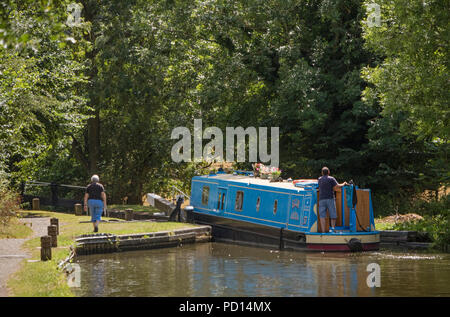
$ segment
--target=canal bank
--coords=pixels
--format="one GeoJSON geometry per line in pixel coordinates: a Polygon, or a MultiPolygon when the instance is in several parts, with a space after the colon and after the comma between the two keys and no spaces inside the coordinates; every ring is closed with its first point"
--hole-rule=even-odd
{"type": "Polygon", "coordinates": [[[177,247],[186,244],[205,242],[211,242],[211,226],[197,226],[199,227],[177,229],[170,231],[147,232],[145,233],[116,235],[112,234],[90,234],[84,235],[75,239],[75,255],[82,255],[106,253],[152,249],[159,248],[177,247]]]}
{"type": "MultiPolygon", "coordinates": [[[[59,218],[59,234],[57,239],[58,245],[56,248],[52,248],[52,259],[48,261],[40,261],[40,236],[35,236],[23,242],[22,247],[29,256],[21,261],[19,270],[9,277],[7,284],[10,291],[8,296],[45,297],[74,296],[72,290],[67,284],[67,279],[64,270],[58,268],[60,263],[70,257],[71,251],[75,244],[75,239],[83,235],[92,233],[92,224],[89,222],[90,216],[77,216],[71,214],[38,210],[30,211],[20,211],[18,216],[24,219],[30,218],[47,219],[50,226],[50,218],[59,218]]],[[[126,222],[108,221],[113,219],[104,218],[105,222],[100,223],[100,232],[103,233],[107,232],[113,235],[119,236],[124,235],[134,235],[144,233],[149,234],[157,232],[168,232],[167,236],[173,236],[170,232],[181,229],[197,228],[197,225],[182,223],[149,221],[137,222],[126,222]]]]}

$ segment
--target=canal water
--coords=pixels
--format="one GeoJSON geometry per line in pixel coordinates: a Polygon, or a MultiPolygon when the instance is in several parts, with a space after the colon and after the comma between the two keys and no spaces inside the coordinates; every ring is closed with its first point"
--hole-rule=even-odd
{"type": "Polygon", "coordinates": [[[217,296],[231,297],[236,296],[378,296],[450,296],[450,254],[422,253],[417,252],[383,251],[364,253],[331,253],[293,252],[256,248],[215,242],[186,245],[182,247],[85,256],[80,256],[76,261],[80,266],[80,287],[73,289],[77,296],[177,296],[181,297],[204,296],[210,297],[217,296]]]}

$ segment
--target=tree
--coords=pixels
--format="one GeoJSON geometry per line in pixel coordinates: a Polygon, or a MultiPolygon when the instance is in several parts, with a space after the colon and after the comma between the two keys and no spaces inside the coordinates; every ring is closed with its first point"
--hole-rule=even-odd
{"type": "MultiPolygon", "coordinates": [[[[449,4],[445,1],[420,1],[384,0],[376,3],[380,5],[381,21],[380,27],[372,27],[368,24],[364,24],[364,37],[369,48],[379,55],[379,60],[377,64],[365,68],[362,73],[369,86],[364,90],[363,99],[368,106],[380,108],[380,116],[372,128],[371,148],[379,150],[380,146],[388,146],[390,153],[394,154],[392,160],[386,159],[382,169],[398,180],[406,176],[410,181],[401,186],[420,191],[427,189],[437,190],[442,185],[448,185],[450,178],[448,167],[449,135],[450,129],[449,112],[448,49],[448,34],[449,4]]],[[[390,183],[392,177],[384,180],[390,183]]]]}
{"type": "Polygon", "coordinates": [[[364,14],[360,1],[253,1],[224,1],[198,2],[191,20],[193,25],[197,25],[195,36],[196,43],[204,43],[200,57],[209,64],[208,69],[198,70],[201,75],[195,94],[204,123],[221,127],[230,126],[280,126],[281,167],[291,177],[316,177],[325,163],[345,177],[363,177],[365,168],[360,150],[367,142],[368,119],[376,115],[375,109],[365,107],[359,98],[366,84],[360,77],[360,69],[372,61],[372,55],[363,48],[360,21],[364,14]]]}
{"type": "MultiPolygon", "coordinates": [[[[79,94],[79,90],[84,83],[83,64],[79,57],[83,44],[77,42],[76,38],[80,38],[83,27],[76,30],[69,37],[67,32],[63,40],[60,36],[60,32],[54,30],[54,21],[43,20],[37,15],[33,6],[28,7],[24,4],[15,6],[9,13],[9,32],[24,40],[15,44],[0,48],[1,82],[0,87],[1,123],[0,141],[2,149],[1,156],[2,165],[8,173],[19,172],[18,164],[30,164],[34,166],[33,160],[62,142],[66,142],[68,134],[72,133],[80,128],[84,118],[83,114],[86,110],[84,98],[79,94]]],[[[63,15],[59,16],[60,20],[64,19],[63,15]]],[[[32,175],[21,175],[26,178],[32,175]]]]}

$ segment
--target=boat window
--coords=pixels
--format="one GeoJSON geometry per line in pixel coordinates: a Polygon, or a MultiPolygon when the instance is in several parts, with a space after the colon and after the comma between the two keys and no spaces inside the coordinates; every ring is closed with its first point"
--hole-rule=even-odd
{"type": "Polygon", "coordinates": [[[217,205],[217,209],[220,209],[220,206],[222,197],[222,193],[219,192],[219,195],[217,205]]]}
{"type": "Polygon", "coordinates": [[[221,209],[223,210],[224,209],[225,197],[225,193],[222,194],[222,198],[221,209]]]}
{"type": "Polygon", "coordinates": [[[235,210],[238,211],[242,211],[243,203],[243,199],[244,195],[243,191],[237,191],[235,205],[235,210]]]}
{"type": "Polygon", "coordinates": [[[259,212],[261,199],[260,198],[260,197],[257,198],[256,207],[256,211],[259,212]]]}
{"type": "Polygon", "coordinates": [[[202,205],[206,205],[208,204],[209,196],[209,186],[203,186],[202,195],[202,205]]]}
{"type": "Polygon", "coordinates": [[[273,214],[275,215],[277,211],[277,206],[278,202],[276,199],[274,202],[273,214]]]}

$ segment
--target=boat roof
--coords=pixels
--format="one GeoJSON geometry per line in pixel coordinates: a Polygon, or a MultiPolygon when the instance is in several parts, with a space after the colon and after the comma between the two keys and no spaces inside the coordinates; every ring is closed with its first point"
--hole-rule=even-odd
{"type": "MultiPolygon", "coordinates": [[[[308,188],[304,188],[296,186],[293,182],[289,182],[285,180],[281,182],[272,182],[268,179],[264,179],[246,175],[241,175],[222,173],[214,174],[199,176],[195,177],[200,178],[206,181],[211,180],[219,180],[223,181],[232,182],[248,185],[254,185],[267,186],[273,188],[278,188],[283,189],[292,190],[297,192],[303,190],[308,190],[308,188]]],[[[318,180],[312,180],[310,179],[306,181],[313,182],[318,180]]]]}

